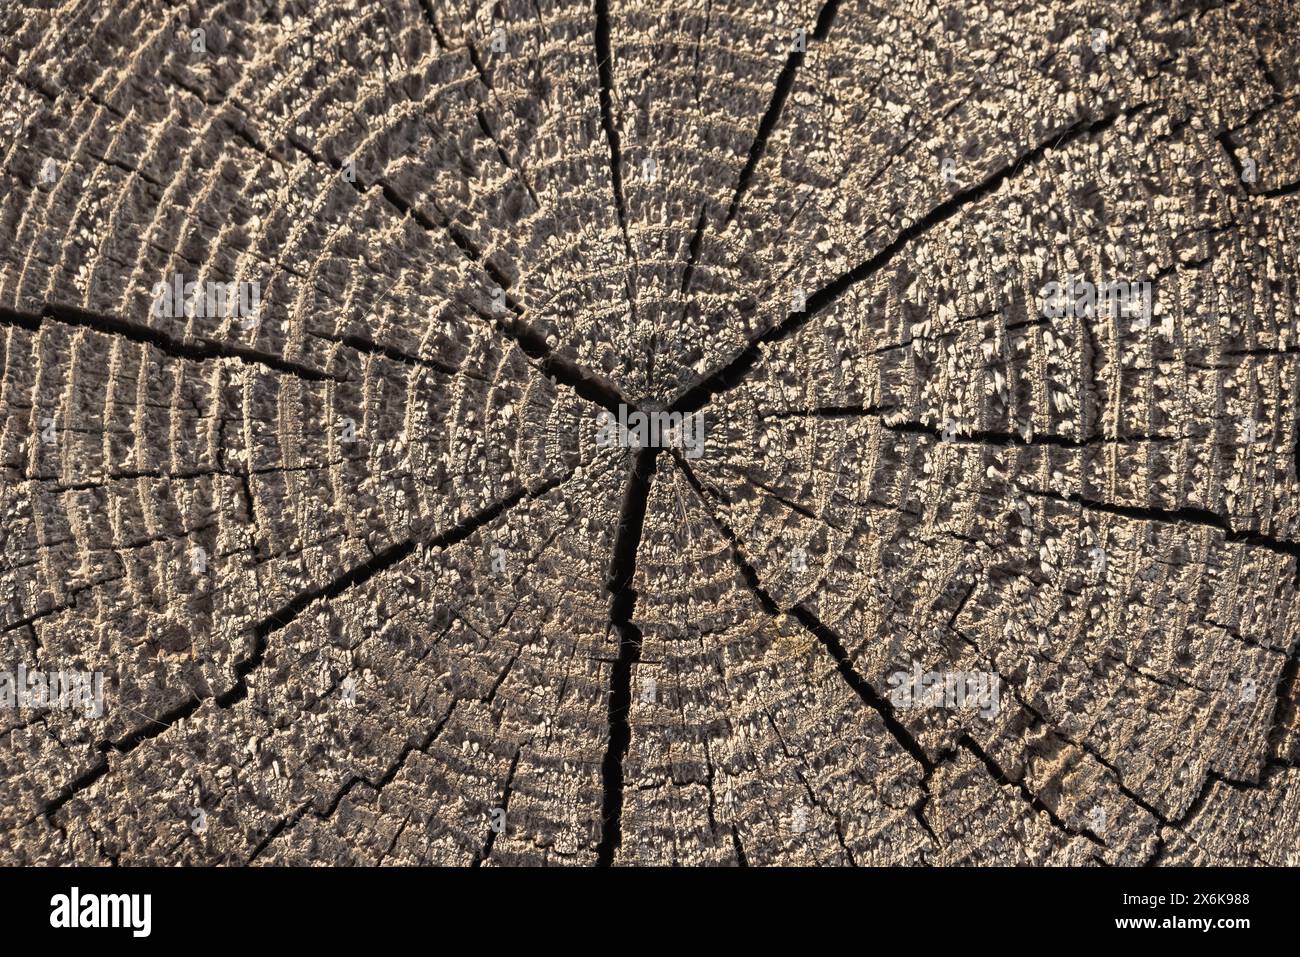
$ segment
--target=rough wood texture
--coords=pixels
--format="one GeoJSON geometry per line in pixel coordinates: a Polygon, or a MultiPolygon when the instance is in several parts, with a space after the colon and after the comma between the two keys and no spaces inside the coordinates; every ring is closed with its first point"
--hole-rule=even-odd
{"type": "Polygon", "coordinates": [[[53,9],[0,0],[0,667],[104,673],[104,714],[52,707],[0,708],[0,862],[631,864],[1300,863],[1300,703],[1297,698],[1300,393],[1300,36],[1290,2],[1195,3],[740,0],[390,0],[372,5],[75,3],[53,9]],[[622,406],[701,413],[703,453],[601,445],[600,413],[622,406]],[[1040,290],[1071,278],[1152,283],[1149,324],[1098,309],[1049,316],[1040,290]],[[257,315],[157,315],[157,284],[183,281],[257,283],[257,315]],[[912,669],[993,676],[998,707],[906,707],[894,685],[912,669]]]}

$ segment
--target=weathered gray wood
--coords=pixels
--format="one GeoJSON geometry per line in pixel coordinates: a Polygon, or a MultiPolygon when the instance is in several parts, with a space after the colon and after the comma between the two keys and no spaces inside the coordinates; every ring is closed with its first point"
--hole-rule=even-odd
{"type": "Polygon", "coordinates": [[[1300,36],[1285,2],[889,5],[856,0],[482,3],[224,4],[199,14],[147,1],[39,9],[0,3],[0,670],[103,672],[105,710],[0,706],[0,859],[7,863],[721,864],[1292,863],[1298,862],[1299,346],[1300,36]],[[599,417],[625,408],[701,415],[703,449],[605,447],[599,417]],[[1152,283],[1150,324],[1097,311],[1046,315],[1041,288],[1074,279],[1152,283]],[[158,314],[156,287],[174,280],[258,284],[257,317],[158,314]],[[998,707],[905,707],[895,690],[911,667],[996,680],[998,707]]]}

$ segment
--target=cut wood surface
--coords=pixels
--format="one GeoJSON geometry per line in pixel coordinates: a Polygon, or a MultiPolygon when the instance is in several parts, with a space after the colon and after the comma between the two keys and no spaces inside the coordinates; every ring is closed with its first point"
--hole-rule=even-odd
{"type": "Polygon", "coordinates": [[[0,692],[0,864],[1300,864],[1300,481],[1300,28],[1291,2],[724,0],[398,0],[361,4],[0,2],[0,692]],[[102,709],[23,696],[23,675],[102,675],[102,709]],[[1073,294],[1145,282],[1145,312],[1073,294]],[[638,447],[635,421],[647,414],[681,426],[638,447]]]}

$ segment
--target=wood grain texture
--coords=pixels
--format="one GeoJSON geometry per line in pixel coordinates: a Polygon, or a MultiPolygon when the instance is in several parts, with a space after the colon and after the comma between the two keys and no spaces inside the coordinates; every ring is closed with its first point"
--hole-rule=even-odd
{"type": "Polygon", "coordinates": [[[54,864],[1300,864],[1300,481],[1300,29],[1288,1],[907,3],[707,0],[387,0],[378,4],[74,2],[55,8],[0,1],[0,670],[102,672],[105,710],[0,706],[0,862],[54,864]],[[602,414],[698,413],[704,446],[637,449],[600,441],[602,414]],[[1045,312],[1045,283],[1150,282],[1149,323],[1097,309],[1045,312]],[[912,667],[996,681],[998,707],[906,707],[895,685],[912,667]],[[175,280],[257,285],[256,316],[155,308],[175,280]]]}

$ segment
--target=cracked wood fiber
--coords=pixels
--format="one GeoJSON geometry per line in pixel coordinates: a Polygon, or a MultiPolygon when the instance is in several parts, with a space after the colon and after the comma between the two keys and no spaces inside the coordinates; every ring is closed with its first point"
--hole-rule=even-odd
{"type": "Polygon", "coordinates": [[[299,864],[1294,864],[1300,862],[1300,703],[1297,699],[1300,179],[1300,35],[1291,3],[1027,2],[392,0],[378,4],[75,2],[55,6],[0,1],[0,670],[102,672],[105,708],[0,708],[0,862],[299,864]],[[621,408],[700,414],[703,451],[601,444],[600,414],[621,408]],[[1149,324],[1097,310],[1047,315],[1040,288],[1073,277],[1151,283],[1149,324]],[[993,676],[998,707],[906,707],[893,680],[913,668],[993,676]],[[257,316],[156,314],[158,283],[257,283],[257,316]]]}

